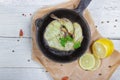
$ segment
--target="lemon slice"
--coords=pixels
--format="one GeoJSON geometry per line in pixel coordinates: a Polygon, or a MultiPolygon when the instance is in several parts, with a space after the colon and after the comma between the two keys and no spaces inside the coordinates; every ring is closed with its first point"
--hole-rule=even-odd
{"type": "Polygon", "coordinates": [[[95,59],[93,55],[89,53],[87,53],[82,56],[81,57],[79,60],[79,64],[82,69],[87,70],[91,70],[95,65],[95,59]]]}
{"type": "Polygon", "coordinates": [[[98,58],[94,56],[95,58],[95,66],[90,70],[92,71],[96,70],[100,67],[101,63],[101,60],[98,58]]]}
{"type": "Polygon", "coordinates": [[[94,43],[92,46],[92,50],[96,57],[100,58],[104,58],[109,57],[112,53],[114,49],[114,46],[111,40],[104,38],[102,38],[100,39],[95,42],[94,43]]]}

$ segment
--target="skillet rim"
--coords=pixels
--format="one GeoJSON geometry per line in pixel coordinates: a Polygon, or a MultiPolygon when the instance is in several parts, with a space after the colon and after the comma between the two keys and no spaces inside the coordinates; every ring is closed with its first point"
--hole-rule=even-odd
{"type": "MultiPolygon", "coordinates": [[[[66,63],[75,61],[76,60],[84,54],[87,50],[90,44],[91,36],[90,26],[88,24],[86,20],[83,16],[83,15],[78,13],[74,10],[62,8],[58,9],[52,11],[48,13],[44,16],[41,18],[37,18],[35,21],[35,25],[37,29],[36,30],[36,38],[37,44],[39,49],[42,53],[44,55],[49,59],[56,62],[66,63]],[[80,53],[82,55],[77,56],[74,58],[68,61],[66,60],[62,60],[51,57],[53,58],[50,57],[52,56],[48,56],[41,48],[42,48],[40,44],[42,43],[39,41],[38,34],[40,30],[39,30],[43,23],[45,19],[46,18],[51,14],[57,11],[63,11],[61,10],[65,10],[73,12],[78,15],[79,15],[80,19],[82,19],[82,20],[85,24],[88,31],[88,34],[87,34],[89,38],[88,37],[89,41],[88,39],[88,45],[87,43],[86,50],[85,48],[82,54],[80,53]],[[38,26],[38,22],[42,22],[39,24],[38,26]]],[[[44,34],[44,31],[43,32],[44,34]]],[[[42,38],[43,38],[43,37],[42,36],[42,38]]],[[[51,51],[50,50],[50,52],[51,52],[51,51]]],[[[73,53],[74,53],[74,52],[73,51],[73,53]]]]}

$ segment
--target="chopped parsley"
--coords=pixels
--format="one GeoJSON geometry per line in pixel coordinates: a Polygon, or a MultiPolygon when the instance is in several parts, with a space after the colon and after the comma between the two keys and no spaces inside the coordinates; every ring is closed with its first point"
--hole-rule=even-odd
{"type": "Polygon", "coordinates": [[[80,47],[81,46],[80,42],[75,42],[73,47],[75,48],[73,49],[76,49],[80,47]]]}
{"type": "MultiPolygon", "coordinates": [[[[60,38],[59,41],[60,39],[60,43],[64,48],[65,46],[68,41],[72,42],[73,40],[73,39],[69,34],[68,36],[60,38]]],[[[73,44],[74,49],[78,49],[81,45],[80,42],[74,42],[74,46],[73,44]]]]}
{"type": "Polygon", "coordinates": [[[60,43],[64,48],[66,44],[68,41],[71,41],[72,43],[73,39],[69,34],[68,36],[58,39],[60,40],[60,43]]]}

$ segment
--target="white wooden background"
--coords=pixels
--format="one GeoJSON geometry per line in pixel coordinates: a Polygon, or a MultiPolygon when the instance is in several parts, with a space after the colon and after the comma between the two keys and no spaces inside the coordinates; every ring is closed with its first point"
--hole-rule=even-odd
{"type": "MultiPolygon", "coordinates": [[[[32,46],[31,41],[31,21],[32,15],[37,9],[42,8],[49,5],[54,5],[63,2],[67,1],[65,0],[0,0],[0,80],[51,80],[50,76],[49,75],[44,69],[42,66],[32,60],[31,59],[31,48],[32,46]],[[23,29],[24,33],[24,37],[23,38],[19,38],[19,30],[22,29],[23,29]],[[23,14],[27,15],[25,16],[21,15],[23,14]]],[[[115,47],[119,52],[120,50],[120,1],[118,0],[92,0],[92,1],[88,8],[91,13],[91,14],[100,33],[105,37],[112,39],[115,45],[115,47]]],[[[119,67],[112,76],[110,80],[120,80],[120,67],[119,67]]]]}

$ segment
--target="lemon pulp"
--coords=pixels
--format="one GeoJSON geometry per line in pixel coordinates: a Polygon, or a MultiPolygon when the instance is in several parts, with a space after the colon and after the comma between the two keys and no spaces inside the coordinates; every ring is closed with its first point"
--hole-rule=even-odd
{"type": "Polygon", "coordinates": [[[92,69],[95,65],[95,59],[93,55],[89,53],[87,53],[82,56],[81,57],[79,60],[79,63],[82,69],[87,70],[88,70],[92,69]]]}
{"type": "Polygon", "coordinates": [[[101,60],[98,58],[94,56],[95,58],[95,66],[90,70],[92,71],[96,70],[100,67],[101,63],[101,60]]]}
{"type": "Polygon", "coordinates": [[[106,53],[107,55],[107,49],[105,45],[98,42],[95,42],[93,46],[93,52],[95,55],[96,56],[99,58],[104,58],[105,56],[106,53]]]}
{"type": "Polygon", "coordinates": [[[96,57],[97,55],[98,58],[102,58],[109,57],[112,53],[114,49],[114,45],[113,45],[112,41],[108,40],[110,39],[103,38],[101,39],[100,39],[95,42],[94,43],[92,46],[92,50],[96,57]]]}

